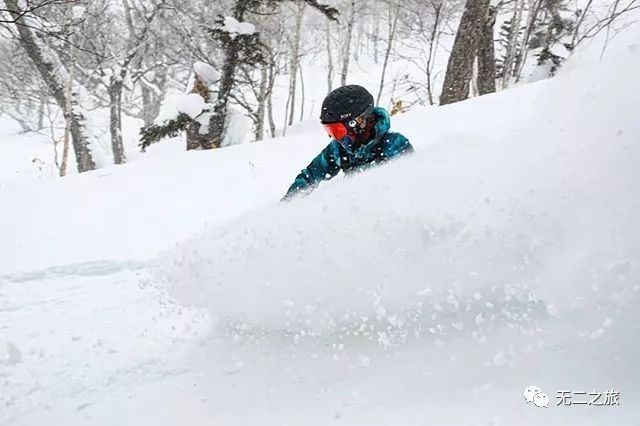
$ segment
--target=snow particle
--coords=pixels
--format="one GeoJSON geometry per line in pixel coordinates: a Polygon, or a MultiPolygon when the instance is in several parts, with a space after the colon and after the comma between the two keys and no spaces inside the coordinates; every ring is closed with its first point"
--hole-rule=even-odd
{"type": "Polygon", "coordinates": [[[507,359],[503,352],[498,352],[495,356],[493,360],[493,365],[497,367],[500,367],[506,365],[507,361],[507,359]]]}
{"type": "Polygon", "coordinates": [[[601,338],[604,334],[604,329],[600,328],[591,333],[589,336],[591,340],[595,340],[601,338]]]}

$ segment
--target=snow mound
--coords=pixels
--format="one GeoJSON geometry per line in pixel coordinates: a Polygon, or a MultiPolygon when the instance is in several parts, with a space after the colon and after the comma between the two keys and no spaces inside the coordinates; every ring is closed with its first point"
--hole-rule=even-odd
{"type": "Polygon", "coordinates": [[[211,84],[216,82],[220,78],[220,74],[210,65],[203,62],[198,61],[194,63],[194,72],[199,76],[207,83],[211,84]]]}
{"type": "Polygon", "coordinates": [[[249,35],[254,34],[256,30],[254,25],[250,23],[246,22],[240,22],[235,18],[227,15],[224,19],[224,23],[223,30],[229,33],[233,36],[240,35],[249,35]]]}
{"type": "Polygon", "coordinates": [[[167,98],[162,104],[158,117],[156,119],[156,123],[162,124],[163,122],[174,119],[181,113],[184,113],[193,119],[200,115],[206,107],[206,102],[199,94],[193,93],[187,94],[177,94],[169,96],[167,98]]]}
{"type": "Polygon", "coordinates": [[[181,245],[163,257],[157,275],[183,303],[204,307],[226,330],[261,329],[291,333],[362,335],[386,344],[388,335],[401,328],[400,337],[421,335],[430,329],[477,331],[487,316],[513,325],[524,323],[535,327],[535,317],[550,315],[557,317],[595,309],[616,310],[638,305],[640,270],[640,201],[637,196],[640,124],[637,120],[636,77],[640,57],[636,55],[618,55],[594,69],[574,70],[551,80],[433,111],[406,113],[399,126],[419,147],[416,155],[335,184],[326,185],[306,199],[259,209],[181,245]],[[474,319],[460,326],[463,317],[474,319]],[[608,78],[615,69],[617,79],[608,78]]]}

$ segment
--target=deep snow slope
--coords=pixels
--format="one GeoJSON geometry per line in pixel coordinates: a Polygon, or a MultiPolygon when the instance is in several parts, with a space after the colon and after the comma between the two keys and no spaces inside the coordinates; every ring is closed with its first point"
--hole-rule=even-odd
{"type": "Polygon", "coordinates": [[[0,189],[0,236],[0,424],[272,425],[305,424],[390,425],[636,424],[640,416],[640,312],[640,238],[638,82],[640,27],[634,26],[612,40],[601,62],[598,44],[577,56],[557,78],[447,107],[414,111],[394,120],[394,127],[408,136],[417,148],[416,155],[348,179],[337,179],[306,198],[284,205],[277,202],[299,169],[327,142],[320,131],[294,132],[287,139],[208,152],[180,153],[171,144],[154,147],[147,160],[58,181],[0,189]],[[607,391],[620,391],[620,406],[556,406],[556,391],[607,391]],[[551,398],[547,409],[523,403],[523,388],[539,385],[551,398]]]}

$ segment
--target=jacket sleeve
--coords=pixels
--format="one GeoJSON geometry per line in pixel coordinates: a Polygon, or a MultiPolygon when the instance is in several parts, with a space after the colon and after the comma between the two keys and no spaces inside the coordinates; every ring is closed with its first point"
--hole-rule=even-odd
{"type": "Polygon", "coordinates": [[[342,161],[341,157],[343,148],[337,141],[333,140],[324,148],[319,155],[315,157],[307,167],[300,172],[282,200],[285,201],[289,200],[300,193],[310,192],[316,188],[321,181],[333,178],[341,169],[341,165],[342,161]]]}
{"type": "Polygon", "coordinates": [[[413,153],[414,149],[407,138],[403,135],[399,133],[389,133],[386,135],[387,141],[384,147],[383,152],[384,156],[388,159],[399,157],[406,154],[413,153]]]}

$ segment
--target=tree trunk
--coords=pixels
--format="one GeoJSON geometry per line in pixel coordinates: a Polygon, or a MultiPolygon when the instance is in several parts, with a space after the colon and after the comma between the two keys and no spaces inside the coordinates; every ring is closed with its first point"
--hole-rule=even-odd
{"type": "Polygon", "coordinates": [[[352,0],[351,3],[350,14],[349,19],[347,23],[347,30],[346,39],[344,45],[343,56],[342,60],[341,81],[341,86],[346,85],[349,64],[351,53],[351,43],[353,35],[353,30],[355,19],[355,1],[352,0]]]}
{"type": "Polygon", "coordinates": [[[475,97],[479,95],[477,84],[478,82],[478,63],[477,58],[478,57],[474,58],[472,70],[472,75],[470,81],[470,97],[475,97]]]}
{"type": "Polygon", "coordinates": [[[267,99],[267,103],[268,121],[270,134],[271,138],[275,138],[276,136],[276,127],[274,118],[273,114],[273,110],[272,93],[269,93],[269,95],[267,99]]]}
{"type": "Polygon", "coordinates": [[[261,75],[260,85],[257,98],[258,104],[256,115],[255,138],[256,141],[261,141],[264,137],[264,129],[267,98],[268,96],[268,64],[264,63],[260,69],[261,75]]]}
{"type": "Polygon", "coordinates": [[[378,43],[379,37],[378,37],[380,26],[379,24],[380,20],[378,19],[374,19],[375,23],[373,37],[373,54],[374,64],[378,64],[379,60],[378,55],[379,55],[378,48],[378,43]]]}
{"type": "Polygon", "coordinates": [[[273,60],[269,64],[269,88],[267,98],[267,112],[269,127],[271,138],[276,138],[276,128],[273,113],[273,87],[275,83],[275,68],[276,66],[273,60]]]}
{"type": "MultiPolygon", "coordinates": [[[[543,0],[544,2],[543,6],[547,16],[546,22],[548,20],[544,34],[541,51],[538,57],[538,66],[549,61],[553,64],[549,74],[549,76],[554,75],[555,71],[559,65],[559,58],[551,52],[551,48],[558,40],[559,36],[565,29],[565,25],[560,13],[560,2],[556,0],[543,0]]],[[[617,0],[612,7],[614,15],[619,2],[617,0]]]]}
{"type": "Polygon", "coordinates": [[[42,129],[44,126],[45,104],[48,100],[48,96],[43,92],[41,92],[40,95],[39,103],[38,116],[38,120],[37,125],[38,129],[42,129]]]}
{"type": "Polygon", "coordinates": [[[514,73],[514,68],[513,70],[514,63],[518,50],[518,43],[519,31],[521,26],[522,12],[524,5],[524,0],[515,0],[514,10],[511,21],[510,28],[510,35],[507,46],[505,59],[503,67],[502,86],[504,89],[508,86],[514,73]]]}
{"type": "Polygon", "coordinates": [[[379,88],[379,90],[376,99],[376,104],[379,104],[382,93],[384,86],[385,77],[389,59],[395,37],[397,26],[399,16],[400,4],[399,0],[398,0],[392,10],[392,5],[389,5],[389,23],[388,30],[387,47],[385,53],[379,88]]]}
{"type": "Polygon", "coordinates": [[[301,65],[299,65],[300,78],[301,88],[301,96],[300,117],[300,121],[304,121],[304,114],[305,94],[305,87],[304,83],[303,70],[301,65]]]}
{"type": "Polygon", "coordinates": [[[489,4],[484,0],[467,0],[463,14],[456,35],[451,53],[449,59],[439,104],[444,105],[468,99],[469,93],[470,81],[473,69],[473,65],[477,51],[479,35],[486,20],[487,12],[485,5],[489,4]]]}
{"type": "MultiPolygon", "coordinates": [[[[225,50],[221,76],[218,89],[217,101],[213,109],[213,113],[209,122],[210,140],[201,147],[205,149],[219,148],[221,146],[225,130],[225,123],[228,112],[228,105],[229,99],[234,83],[234,78],[239,59],[240,47],[238,39],[235,38],[230,41],[225,50]]],[[[234,10],[233,17],[241,23],[244,19],[244,15],[249,6],[245,0],[236,0],[234,10]]]]}
{"type": "Polygon", "coordinates": [[[231,42],[231,45],[225,53],[225,58],[222,72],[222,76],[220,80],[217,101],[213,109],[213,113],[210,120],[210,129],[211,135],[210,140],[201,148],[206,149],[218,148],[221,146],[225,128],[225,122],[228,111],[228,102],[233,84],[235,71],[238,61],[238,47],[236,42],[231,42]]]}
{"type": "Polygon", "coordinates": [[[187,151],[192,150],[208,149],[212,149],[211,143],[210,139],[207,134],[201,134],[200,132],[201,124],[196,121],[192,121],[188,126],[186,130],[186,147],[187,151]]]}
{"type": "Polygon", "coordinates": [[[148,86],[144,80],[141,84],[141,89],[143,108],[142,114],[145,127],[151,125],[155,120],[159,113],[163,95],[166,89],[167,69],[166,67],[161,67],[155,72],[156,78],[150,83],[156,86],[152,88],[148,86]]]}
{"type": "Polygon", "coordinates": [[[534,0],[532,8],[529,12],[527,27],[524,34],[519,51],[516,58],[514,70],[514,75],[517,82],[519,80],[526,61],[529,49],[529,44],[532,33],[533,34],[538,17],[541,10],[542,0],[534,0]]]}
{"type": "Polygon", "coordinates": [[[70,102],[72,106],[71,112],[67,112],[67,98],[64,92],[64,86],[60,77],[56,74],[54,65],[46,60],[30,28],[24,20],[17,0],[5,0],[6,6],[15,22],[21,44],[32,61],[57,104],[65,113],[66,117],[69,121],[69,129],[72,139],[77,165],[78,172],[82,173],[96,168],[89,146],[89,140],[84,125],[85,119],[82,113],[75,107],[76,103],[72,96],[70,102]]]}
{"type": "Polygon", "coordinates": [[[355,38],[354,42],[355,44],[353,49],[353,57],[356,62],[360,61],[359,60],[360,51],[362,44],[362,35],[364,31],[362,27],[362,22],[361,20],[356,23],[354,23],[355,34],[355,38]],[[355,27],[357,24],[357,28],[355,27]]]}
{"type": "Polygon", "coordinates": [[[334,69],[332,56],[331,45],[330,21],[329,19],[326,19],[326,25],[325,29],[326,35],[326,44],[328,64],[327,65],[327,92],[331,92],[332,88],[333,74],[334,69]]]}
{"type": "Polygon", "coordinates": [[[122,124],[121,120],[122,114],[122,99],[123,83],[119,77],[112,77],[109,88],[110,110],[110,132],[114,165],[115,164],[124,164],[126,160],[124,152],[122,132],[122,124]]]}
{"type": "Polygon", "coordinates": [[[285,106],[285,114],[281,133],[280,137],[281,136],[285,136],[288,125],[289,110],[291,101],[291,93],[289,92],[285,106]]]}
{"type": "Polygon", "coordinates": [[[153,123],[157,114],[154,114],[153,108],[157,104],[153,91],[142,83],[141,86],[142,112],[142,118],[144,123],[144,127],[154,124],[153,123]]]}
{"type": "Polygon", "coordinates": [[[482,95],[495,92],[496,90],[495,50],[494,45],[494,27],[496,19],[496,15],[497,11],[493,8],[489,8],[489,0],[484,0],[487,4],[485,8],[489,11],[486,21],[481,30],[477,55],[478,74],[477,79],[477,83],[479,95],[482,95]]]}
{"type": "MultiPolygon", "coordinates": [[[[210,142],[209,132],[200,132],[202,124],[198,121],[193,121],[187,126],[186,133],[186,140],[187,150],[211,149],[210,142]]],[[[190,93],[195,93],[202,97],[205,103],[208,103],[210,99],[210,93],[209,86],[202,77],[197,74],[195,74],[193,86],[190,91],[190,93]]]]}
{"type": "Polygon", "coordinates": [[[433,73],[439,40],[441,33],[442,9],[444,0],[436,1],[431,2],[433,18],[433,22],[429,40],[429,50],[427,55],[426,66],[425,70],[427,79],[426,86],[429,103],[430,105],[434,105],[433,73]]]}
{"type": "Polygon", "coordinates": [[[301,34],[301,30],[304,13],[305,4],[301,2],[296,16],[294,36],[292,44],[292,51],[290,65],[289,99],[290,99],[289,105],[290,105],[287,125],[290,126],[293,124],[295,111],[295,98],[297,86],[297,75],[300,62],[300,55],[299,51],[301,34]]]}
{"type": "MultiPolygon", "coordinates": [[[[62,159],[59,168],[59,176],[62,177],[66,176],[67,172],[69,148],[70,130],[70,121],[67,117],[65,121],[65,129],[63,137],[63,148],[62,159]]],[[[73,91],[73,80],[75,65],[69,73],[68,85],[66,89],[66,93],[65,116],[69,117],[72,110],[71,98],[73,91]]],[[[54,145],[54,150],[56,149],[54,145]]]]}

